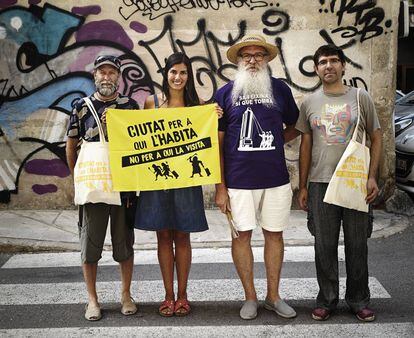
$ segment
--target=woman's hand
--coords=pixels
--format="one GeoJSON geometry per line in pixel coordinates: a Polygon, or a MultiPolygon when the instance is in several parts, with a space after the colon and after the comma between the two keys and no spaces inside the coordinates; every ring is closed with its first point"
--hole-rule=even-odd
{"type": "Polygon", "coordinates": [[[220,118],[222,117],[224,113],[222,108],[216,103],[215,106],[215,111],[219,119],[220,118]]]}

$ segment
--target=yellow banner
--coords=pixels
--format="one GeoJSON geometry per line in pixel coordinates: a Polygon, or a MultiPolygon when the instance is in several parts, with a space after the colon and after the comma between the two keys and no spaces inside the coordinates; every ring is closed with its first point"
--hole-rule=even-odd
{"type": "Polygon", "coordinates": [[[221,179],[219,159],[217,122],[217,115],[213,104],[200,106],[181,108],[168,108],[141,110],[131,110],[111,109],[107,110],[107,121],[110,155],[110,162],[114,191],[121,191],[160,190],[219,183],[221,179]]]}

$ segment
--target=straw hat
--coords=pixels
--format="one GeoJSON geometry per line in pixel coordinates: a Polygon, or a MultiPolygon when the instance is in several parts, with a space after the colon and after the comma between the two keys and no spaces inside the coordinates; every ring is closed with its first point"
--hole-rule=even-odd
{"type": "Polygon", "coordinates": [[[267,43],[264,37],[260,35],[256,34],[254,35],[247,35],[242,38],[241,41],[235,44],[228,49],[227,53],[227,57],[230,62],[237,64],[237,59],[239,55],[239,51],[244,47],[251,46],[258,46],[262,47],[266,49],[269,55],[269,61],[275,58],[278,52],[278,48],[274,45],[267,43]]]}

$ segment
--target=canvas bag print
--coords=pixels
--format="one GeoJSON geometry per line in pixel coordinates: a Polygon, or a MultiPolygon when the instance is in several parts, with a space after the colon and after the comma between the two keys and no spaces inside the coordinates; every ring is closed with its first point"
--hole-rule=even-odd
{"type": "Polygon", "coordinates": [[[357,123],[353,135],[338,164],[330,181],[323,201],[327,203],[364,212],[368,212],[369,205],[365,201],[367,194],[367,184],[370,161],[370,149],[365,145],[366,141],[366,130],[363,131],[362,143],[357,142],[357,137],[359,125],[361,117],[359,97],[360,97],[360,91],[358,88],[357,95],[358,117],[357,123]]]}
{"type": "Polygon", "coordinates": [[[83,141],[76,163],[74,171],[74,175],[75,197],[74,201],[76,205],[82,205],[86,203],[104,203],[114,205],[121,205],[120,192],[113,192],[113,185],[109,162],[109,148],[108,143],[105,139],[104,132],[97,113],[94,108],[92,103],[88,97],[84,99],[98,126],[100,142],[91,142],[83,141]]]}

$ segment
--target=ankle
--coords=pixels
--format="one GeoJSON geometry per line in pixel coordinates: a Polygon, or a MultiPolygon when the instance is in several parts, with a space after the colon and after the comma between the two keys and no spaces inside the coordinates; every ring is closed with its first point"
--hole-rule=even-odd
{"type": "Polygon", "coordinates": [[[186,292],[184,293],[178,293],[177,298],[178,299],[182,299],[184,300],[185,299],[186,301],[187,297],[187,293],[186,292]]]}
{"type": "Polygon", "coordinates": [[[165,296],[165,300],[170,300],[174,301],[175,299],[175,297],[174,293],[166,293],[165,296]]]}
{"type": "Polygon", "coordinates": [[[280,300],[282,298],[278,295],[267,295],[265,299],[266,299],[266,301],[273,303],[274,303],[280,300]]]}
{"type": "Polygon", "coordinates": [[[122,291],[121,298],[123,300],[128,299],[132,298],[131,297],[129,289],[128,291],[122,291]]]}
{"type": "Polygon", "coordinates": [[[257,301],[257,296],[254,292],[254,294],[247,294],[245,295],[245,299],[246,301],[249,300],[257,301]]]}
{"type": "Polygon", "coordinates": [[[88,300],[88,304],[93,305],[99,305],[97,296],[89,296],[88,300]]]}

